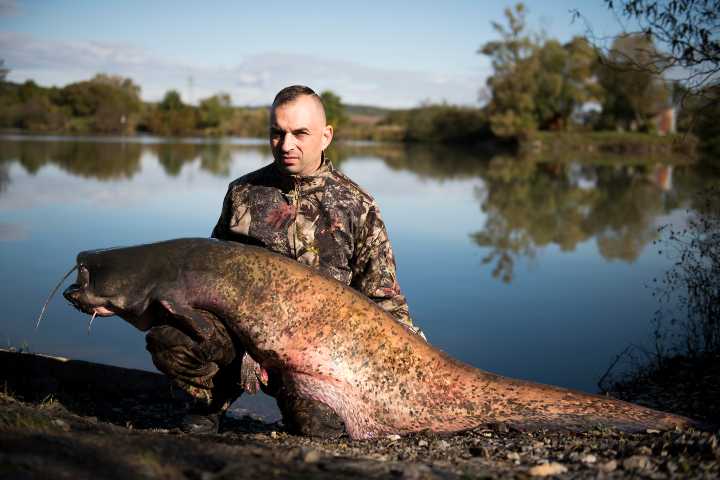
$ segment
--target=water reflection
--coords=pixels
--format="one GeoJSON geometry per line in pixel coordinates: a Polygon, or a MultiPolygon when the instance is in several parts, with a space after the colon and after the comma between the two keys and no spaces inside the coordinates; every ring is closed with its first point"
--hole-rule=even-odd
{"type": "Polygon", "coordinates": [[[349,149],[345,147],[340,150],[340,154],[346,156],[370,156],[381,158],[388,167],[395,171],[408,171],[421,178],[442,181],[477,178],[482,178],[486,169],[486,165],[493,157],[493,153],[462,148],[450,148],[440,145],[425,145],[411,144],[409,145],[383,145],[360,149],[349,149]]]}
{"type": "Polygon", "coordinates": [[[185,165],[200,159],[201,168],[218,176],[228,176],[230,171],[231,155],[231,146],[223,143],[160,143],[147,145],[131,142],[114,142],[62,141],[58,142],[40,141],[3,142],[0,151],[0,194],[9,180],[7,169],[7,162],[16,161],[30,174],[35,174],[43,167],[50,164],[76,176],[106,181],[131,178],[140,172],[142,152],[148,152],[156,157],[166,173],[171,176],[177,176],[185,165]]]}
{"type": "Polygon", "coordinates": [[[10,182],[9,167],[8,162],[0,162],[0,195],[5,192],[10,182]]]}
{"type": "Polygon", "coordinates": [[[156,156],[167,174],[171,176],[178,176],[184,166],[200,159],[200,168],[218,176],[225,177],[229,175],[232,158],[230,145],[222,143],[194,144],[187,143],[164,143],[154,145],[149,148],[156,156]]]}
{"type": "Polygon", "coordinates": [[[88,178],[103,180],[128,179],[140,171],[140,157],[142,150],[142,145],[135,143],[56,142],[38,142],[28,141],[16,142],[3,142],[0,151],[0,162],[18,161],[29,174],[36,174],[44,165],[52,164],[73,175],[88,178]]]}
{"type": "MultiPolygon", "coordinates": [[[[513,279],[518,258],[535,259],[540,248],[555,245],[565,252],[573,251],[582,243],[595,238],[598,252],[607,260],[635,261],[646,246],[656,238],[656,219],[690,200],[693,192],[703,183],[691,167],[681,167],[680,181],[673,182],[673,166],[654,164],[646,159],[607,157],[553,163],[530,156],[515,156],[501,153],[453,149],[446,146],[347,143],[336,145],[327,154],[340,170],[348,159],[380,158],[392,171],[409,172],[421,178],[442,182],[463,179],[478,179],[473,195],[486,219],[483,225],[469,233],[470,239],[485,251],[482,263],[490,266],[492,276],[509,284],[513,279]]],[[[11,181],[9,163],[16,161],[29,173],[34,175],[43,167],[51,164],[75,176],[106,181],[131,178],[140,172],[143,153],[153,155],[168,176],[177,177],[187,165],[198,162],[200,169],[219,177],[229,177],[234,151],[251,150],[268,157],[269,151],[266,145],[240,146],[225,142],[157,142],[65,140],[61,141],[27,141],[0,141],[0,196],[6,191],[11,181]]]]}
{"type": "MultiPolygon", "coordinates": [[[[655,225],[692,207],[692,193],[715,178],[681,162],[659,165],[645,158],[583,158],[559,161],[433,146],[352,143],[334,145],[328,153],[333,162],[378,199],[396,250],[402,284],[414,316],[436,346],[465,361],[502,374],[592,391],[610,359],[628,344],[649,338],[649,320],[657,306],[642,285],[663,269],[665,259],[647,247],[655,235],[655,225]]],[[[85,335],[85,320],[59,299],[51,308],[51,320],[37,333],[31,327],[49,290],[79,250],[156,241],[179,236],[207,236],[216,220],[228,181],[272,161],[267,142],[134,139],[15,138],[0,141],[0,281],[3,285],[0,340],[16,345],[28,340],[34,350],[137,368],[153,368],[139,334],[123,322],[99,321],[92,337],[85,335]]]]}
{"type": "MultiPolygon", "coordinates": [[[[685,192],[669,197],[662,185],[658,185],[650,173],[658,167],[634,167],[536,163],[530,160],[496,157],[490,163],[484,175],[484,186],[476,188],[475,193],[482,210],[487,214],[487,221],[481,230],[470,235],[477,245],[491,249],[482,262],[493,264],[492,275],[507,283],[512,280],[516,257],[534,257],[538,248],[554,244],[566,252],[574,251],[580,243],[595,237],[599,253],[606,259],[631,262],[637,259],[641,251],[657,236],[655,219],[679,205],[685,192]]],[[[673,168],[665,165],[666,170],[673,168]]]]}

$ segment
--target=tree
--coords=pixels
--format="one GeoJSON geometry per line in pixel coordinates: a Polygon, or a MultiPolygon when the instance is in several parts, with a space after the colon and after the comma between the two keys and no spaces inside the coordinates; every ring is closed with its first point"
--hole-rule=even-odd
{"type": "Polygon", "coordinates": [[[231,118],[233,113],[230,94],[224,93],[219,93],[200,101],[199,108],[199,126],[202,128],[217,128],[231,118]]]}
{"type": "Polygon", "coordinates": [[[660,75],[663,67],[662,56],[655,47],[651,37],[644,34],[629,34],[619,36],[615,39],[611,48],[603,58],[598,70],[598,79],[605,92],[603,103],[603,120],[606,125],[621,126],[631,129],[648,128],[650,117],[669,105],[670,90],[660,75]],[[636,67],[643,64],[643,68],[636,67]]]}
{"type": "Polygon", "coordinates": [[[684,110],[688,111],[687,116],[692,117],[691,120],[693,130],[700,139],[700,151],[702,154],[701,161],[716,168],[720,167],[720,120],[720,103],[716,100],[720,98],[720,84],[707,87],[703,90],[703,95],[697,95],[691,98],[685,105],[684,110]]]}
{"type": "Polygon", "coordinates": [[[601,99],[602,90],[595,80],[594,73],[597,62],[597,55],[587,40],[582,37],[575,37],[565,45],[553,39],[548,40],[533,54],[536,58],[532,64],[536,69],[533,73],[537,83],[534,100],[534,112],[540,128],[566,129],[572,114],[587,101],[601,99]]]}
{"type": "Polygon", "coordinates": [[[148,112],[146,120],[146,128],[152,133],[160,135],[180,135],[192,132],[196,127],[198,123],[198,109],[183,103],[179,93],[175,90],[169,90],[165,95],[157,107],[148,112]]]}
{"type": "Polygon", "coordinates": [[[99,74],[90,80],[73,83],[61,88],[54,96],[54,101],[60,106],[65,107],[73,116],[82,118],[86,128],[90,128],[94,131],[104,133],[120,133],[133,131],[136,119],[143,106],[140,96],[140,87],[135,84],[128,78],[99,74]]]}
{"type": "Polygon", "coordinates": [[[124,91],[129,98],[140,100],[141,87],[133,82],[132,79],[114,75],[101,74],[96,74],[96,76],[89,81],[95,84],[106,85],[124,91]]]}
{"type": "Polygon", "coordinates": [[[176,90],[168,90],[159,105],[159,108],[164,111],[176,111],[180,110],[185,106],[181,99],[180,93],[176,90]]]}
{"type": "Polygon", "coordinates": [[[697,91],[710,84],[717,83],[717,75],[720,71],[720,0],[604,0],[608,8],[636,23],[638,27],[637,31],[653,37],[667,50],[667,62],[662,69],[680,67],[689,72],[685,79],[692,90],[697,91]]]}
{"type": "Polygon", "coordinates": [[[491,128],[495,134],[502,137],[515,137],[525,135],[538,128],[566,128],[574,111],[586,101],[600,98],[600,89],[593,79],[597,56],[585,38],[575,37],[565,45],[554,39],[532,38],[526,31],[525,16],[527,12],[523,4],[517,4],[514,9],[505,9],[507,27],[493,21],[492,26],[500,35],[500,40],[486,43],[478,52],[491,57],[494,74],[486,80],[491,93],[488,109],[491,128]]]}
{"type": "Polygon", "coordinates": [[[504,26],[496,22],[492,22],[493,29],[500,35],[501,39],[484,44],[477,52],[489,56],[495,73],[486,80],[492,96],[488,106],[490,124],[493,132],[500,137],[511,137],[526,134],[536,129],[537,123],[533,114],[536,85],[533,76],[532,59],[536,46],[526,32],[526,10],[524,4],[518,3],[514,9],[508,8],[504,11],[508,26],[504,26]]]}
{"type": "Polygon", "coordinates": [[[330,90],[325,90],[320,95],[325,111],[327,122],[330,126],[331,125],[337,129],[347,122],[347,117],[345,112],[345,108],[339,96],[330,90]]]}
{"type": "Polygon", "coordinates": [[[4,66],[4,60],[0,59],[0,82],[5,82],[6,78],[10,71],[11,70],[4,66]]]}
{"type": "Polygon", "coordinates": [[[446,105],[429,105],[408,110],[405,120],[405,140],[415,142],[431,142],[461,144],[470,144],[491,137],[487,119],[481,109],[446,105]]]}

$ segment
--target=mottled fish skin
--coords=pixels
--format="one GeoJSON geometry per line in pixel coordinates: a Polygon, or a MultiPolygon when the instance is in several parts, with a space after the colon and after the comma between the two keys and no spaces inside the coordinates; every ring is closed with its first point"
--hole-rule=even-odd
{"type": "MultiPolygon", "coordinates": [[[[280,375],[285,385],[302,395],[325,403],[343,419],[349,435],[355,439],[366,439],[391,434],[405,434],[418,431],[453,432],[497,422],[580,430],[603,426],[626,430],[663,429],[695,425],[692,420],[613,399],[499,376],[457,361],[406,330],[392,316],[358,292],[317,271],[261,248],[210,239],[179,239],[150,245],[81,253],[78,259],[105,271],[89,274],[108,279],[132,271],[119,265],[141,265],[150,277],[144,278],[153,287],[132,285],[126,280],[116,282],[133,291],[125,295],[124,315],[142,317],[143,311],[133,311],[133,304],[144,308],[158,301],[178,311],[206,311],[220,319],[240,340],[247,352],[272,375],[280,375]],[[147,297],[128,301],[128,297],[139,294],[147,297]]],[[[135,273],[139,283],[144,275],[135,273]]]]}

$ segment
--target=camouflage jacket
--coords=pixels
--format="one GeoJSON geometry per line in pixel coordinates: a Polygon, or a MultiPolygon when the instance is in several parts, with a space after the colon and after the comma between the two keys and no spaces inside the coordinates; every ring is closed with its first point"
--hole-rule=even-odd
{"type": "Polygon", "coordinates": [[[375,200],[346,176],[334,168],[327,159],[312,176],[294,176],[281,174],[273,163],[230,183],[219,220],[212,233],[212,237],[265,247],[323,272],[363,293],[392,315],[414,333],[421,333],[412,323],[405,298],[402,294],[396,278],[396,267],[387,232],[375,200]]]}

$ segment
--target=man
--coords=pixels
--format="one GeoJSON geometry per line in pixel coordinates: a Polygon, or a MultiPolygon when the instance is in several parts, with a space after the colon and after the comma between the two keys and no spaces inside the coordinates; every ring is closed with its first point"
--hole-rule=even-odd
{"type": "MultiPolygon", "coordinates": [[[[220,217],[212,233],[214,238],[262,246],[324,272],[337,280],[358,290],[373,300],[413,333],[423,335],[411,322],[406,302],[397,282],[395,264],[386,230],[376,202],[357,185],[333,167],[323,154],[333,139],[333,127],[327,124],[321,99],[307,86],[291,86],[280,91],[273,102],[270,121],[270,141],[274,162],[231,183],[227,192],[220,217]]],[[[322,403],[298,398],[283,388],[279,380],[270,378],[248,355],[237,355],[234,342],[223,328],[217,328],[218,333],[210,351],[192,345],[187,335],[165,329],[148,333],[148,347],[158,368],[172,377],[203,405],[186,418],[187,430],[205,431],[217,429],[218,415],[244,390],[255,394],[263,383],[265,391],[276,397],[287,428],[294,433],[322,436],[334,436],[343,432],[341,420],[322,403]]]]}

